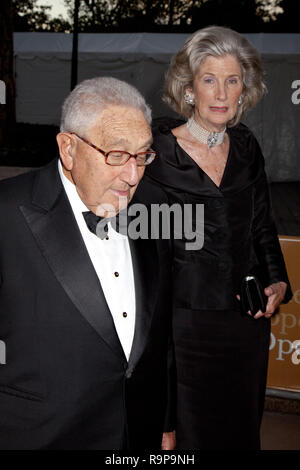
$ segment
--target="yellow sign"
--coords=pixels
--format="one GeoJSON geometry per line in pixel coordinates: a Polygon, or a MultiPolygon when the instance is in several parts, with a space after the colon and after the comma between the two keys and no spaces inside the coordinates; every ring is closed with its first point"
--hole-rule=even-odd
{"type": "Polygon", "coordinates": [[[270,351],[268,377],[267,386],[271,388],[285,389],[300,392],[300,237],[284,236],[279,236],[281,246],[285,260],[290,281],[293,293],[293,297],[289,303],[280,306],[279,313],[274,316],[271,321],[272,325],[270,343],[270,351]]]}

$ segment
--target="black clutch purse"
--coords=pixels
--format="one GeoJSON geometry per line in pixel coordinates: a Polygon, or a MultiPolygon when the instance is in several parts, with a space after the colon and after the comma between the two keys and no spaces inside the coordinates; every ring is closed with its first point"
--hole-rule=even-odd
{"type": "Polygon", "coordinates": [[[267,297],[264,292],[264,290],[259,280],[256,276],[249,275],[245,277],[242,281],[241,288],[241,296],[240,294],[241,301],[242,315],[248,315],[248,311],[251,311],[251,314],[254,315],[260,310],[264,313],[266,308],[267,302],[267,297]]]}

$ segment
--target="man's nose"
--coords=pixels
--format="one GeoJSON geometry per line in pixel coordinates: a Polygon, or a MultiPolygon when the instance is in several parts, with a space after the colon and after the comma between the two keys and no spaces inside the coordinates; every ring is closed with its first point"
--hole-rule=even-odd
{"type": "Polygon", "coordinates": [[[129,159],[123,167],[123,170],[121,174],[121,179],[131,186],[135,186],[139,182],[140,178],[140,173],[137,165],[136,160],[134,157],[130,157],[129,159]]]}

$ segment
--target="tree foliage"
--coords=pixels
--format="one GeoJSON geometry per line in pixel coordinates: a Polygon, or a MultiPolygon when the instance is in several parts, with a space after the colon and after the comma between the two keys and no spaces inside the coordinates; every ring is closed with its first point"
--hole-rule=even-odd
{"type": "Polygon", "coordinates": [[[13,13],[14,31],[44,31],[67,32],[71,31],[71,26],[68,20],[63,19],[62,16],[55,18],[50,18],[51,6],[47,5],[43,5],[41,6],[37,4],[37,0],[13,0],[13,13]]]}
{"type": "MultiPolygon", "coordinates": [[[[300,0],[81,0],[80,15],[80,31],[95,32],[113,31],[117,32],[132,31],[191,32],[211,24],[227,26],[241,32],[262,32],[270,29],[276,32],[280,32],[280,25],[286,25],[291,24],[290,8],[292,4],[299,6],[293,8],[299,8],[300,0]]],[[[72,18],[74,0],[64,0],[69,12],[69,18],[72,18]]],[[[295,19],[291,22],[297,27],[295,19]]]]}
{"type": "MultiPolygon", "coordinates": [[[[162,26],[178,24],[188,10],[190,6],[193,2],[188,0],[105,0],[81,0],[79,19],[79,26],[81,31],[91,32],[116,31],[140,31],[155,30],[162,26]]],[[[72,18],[74,4],[74,0],[65,0],[69,18],[72,18]]]]}
{"type": "MultiPolygon", "coordinates": [[[[191,32],[211,24],[227,26],[241,32],[299,32],[300,0],[81,0],[79,12],[79,31],[84,32],[191,32]]],[[[72,31],[74,8],[74,0],[64,0],[67,11],[67,20],[61,17],[51,18],[51,7],[47,5],[39,6],[36,0],[14,0],[14,17],[15,31],[63,31],[68,32],[72,31]]]]}
{"type": "Polygon", "coordinates": [[[280,8],[283,11],[279,13],[275,21],[266,21],[264,30],[267,32],[277,33],[275,32],[290,33],[300,33],[300,0],[281,0],[276,7],[280,8]]]}

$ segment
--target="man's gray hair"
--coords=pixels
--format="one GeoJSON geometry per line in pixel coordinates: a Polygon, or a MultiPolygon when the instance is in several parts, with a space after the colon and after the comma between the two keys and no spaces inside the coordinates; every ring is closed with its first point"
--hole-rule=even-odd
{"type": "Polygon", "coordinates": [[[151,124],[151,110],[138,90],[133,86],[125,82],[112,77],[98,77],[85,80],[76,86],[72,92],[68,95],[63,104],[60,129],[61,132],[74,132],[83,135],[95,122],[103,110],[112,105],[121,105],[138,109],[143,113],[148,123],[151,124]]]}

